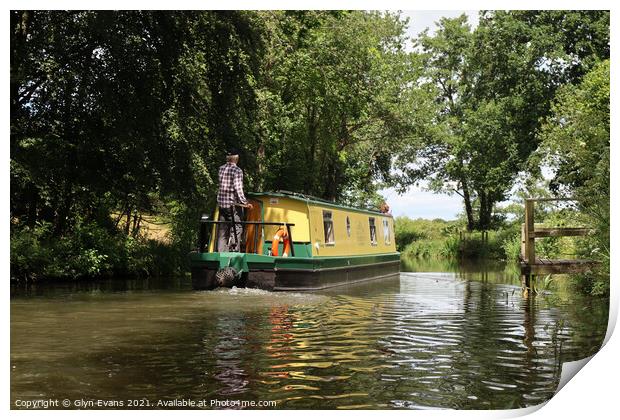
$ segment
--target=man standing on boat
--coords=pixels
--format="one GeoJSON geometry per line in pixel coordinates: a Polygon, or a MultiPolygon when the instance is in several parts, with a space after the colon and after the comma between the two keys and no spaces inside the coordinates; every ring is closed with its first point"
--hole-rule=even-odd
{"type": "Polygon", "coordinates": [[[242,225],[235,222],[240,222],[239,211],[235,209],[235,205],[241,205],[252,210],[252,204],[248,203],[243,192],[243,172],[237,165],[239,158],[239,152],[235,149],[231,149],[227,152],[226,163],[219,168],[219,188],[217,197],[217,201],[219,209],[219,221],[226,221],[231,223],[218,225],[218,252],[238,252],[242,233],[242,225]],[[233,243],[229,246],[231,238],[233,243]]]}

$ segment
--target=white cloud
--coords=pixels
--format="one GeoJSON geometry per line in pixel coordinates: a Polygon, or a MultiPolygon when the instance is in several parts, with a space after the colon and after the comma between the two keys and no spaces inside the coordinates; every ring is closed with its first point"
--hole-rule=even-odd
{"type": "Polygon", "coordinates": [[[435,32],[437,22],[443,17],[450,18],[454,18],[458,17],[464,13],[468,16],[468,23],[474,28],[478,25],[479,19],[477,10],[411,10],[407,11],[403,11],[401,16],[409,18],[409,26],[407,32],[410,37],[415,37],[425,29],[428,28],[431,35],[435,32]]]}
{"type": "Polygon", "coordinates": [[[441,218],[447,220],[455,219],[462,210],[462,201],[460,196],[456,195],[437,194],[432,192],[423,190],[421,187],[410,187],[408,191],[400,196],[394,189],[389,188],[378,192],[384,196],[393,216],[406,216],[412,218],[423,218],[428,219],[441,218]]]}

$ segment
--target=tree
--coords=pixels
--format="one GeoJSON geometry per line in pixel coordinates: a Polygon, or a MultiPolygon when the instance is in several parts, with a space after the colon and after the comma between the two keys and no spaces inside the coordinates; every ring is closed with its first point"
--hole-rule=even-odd
{"type": "Polygon", "coordinates": [[[257,71],[261,46],[260,32],[253,13],[229,12],[71,11],[11,11],[11,217],[31,225],[41,220],[53,223],[56,234],[67,232],[78,219],[108,218],[113,211],[126,219],[126,232],[141,212],[153,211],[157,202],[177,199],[199,209],[213,201],[214,178],[225,148],[252,137],[252,123],[255,106],[252,78],[257,71]]]}
{"type": "Polygon", "coordinates": [[[568,85],[560,89],[550,115],[543,126],[543,142],[538,153],[544,157],[547,164],[556,171],[551,183],[553,191],[575,197],[584,213],[589,216],[589,224],[596,227],[595,240],[590,249],[589,254],[602,261],[599,271],[599,280],[594,283],[592,291],[596,294],[607,294],[609,289],[610,229],[610,60],[605,60],[595,65],[591,71],[586,74],[582,82],[576,85],[568,85]]]}
{"type": "Polygon", "coordinates": [[[417,159],[399,166],[404,174],[400,182],[406,185],[428,178],[434,191],[455,192],[463,197],[468,229],[487,229],[491,227],[494,203],[505,200],[520,171],[524,170],[529,157],[539,144],[540,121],[550,112],[550,104],[559,85],[578,76],[598,54],[608,54],[609,50],[602,47],[609,38],[605,28],[606,13],[568,12],[555,13],[482,12],[479,27],[471,31],[465,15],[455,19],[441,19],[435,34],[431,36],[426,32],[420,35],[417,46],[426,68],[424,76],[417,81],[419,88],[431,92],[436,104],[435,121],[441,128],[428,133],[410,147],[417,159]],[[565,21],[580,31],[572,34],[558,33],[565,21]],[[477,220],[474,215],[475,206],[478,211],[477,220]],[[586,23],[578,24],[582,18],[586,23]]]}
{"type": "MultiPolygon", "coordinates": [[[[377,198],[377,182],[390,180],[391,152],[411,131],[409,85],[412,70],[403,43],[406,23],[396,14],[336,11],[332,12],[178,11],[11,11],[11,230],[19,253],[34,244],[72,243],[71,237],[87,229],[89,237],[102,237],[122,247],[129,236],[139,237],[142,214],[160,214],[172,221],[175,250],[181,256],[193,246],[199,214],[215,206],[218,167],[223,163],[224,151],[232,145],[240,149],[247,189],[286,189],[363,205],[377,198]]],[[[100,246],[93,255],[100,263],[107,253],[100,246]]],[[[81,259],[79,246],[71,248],[72,258],[81,259]]]]}
{"type": "Polygon", "coordinates": [[[405,23],[396,15],[387,13],[345,12],[270,12],[266,16],[270,45],[267,50],[258,96],[261,109],[258,184],[265,189],[286,189],[319,196],[327,199],[363,203],[376,193],[375,181],[389,181],[392,150],[407,136],[411,128],[407,105],[408,83],[413,68],[409,64],[409,56],[404,50],[405,23]]]}

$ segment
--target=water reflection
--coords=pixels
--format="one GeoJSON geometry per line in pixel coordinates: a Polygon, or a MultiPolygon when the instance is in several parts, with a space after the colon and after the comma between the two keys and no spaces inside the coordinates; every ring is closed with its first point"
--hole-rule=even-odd
{"type": "Polygon", "coordinates": [[[516,282],[501,283],[501,275],[456,269],[456,273],[402,273],[399,277],[313,293],[275,293],[241,289],[194,292],[183,285],[167,290],[135,287],[83,290],[64,287],[14,295],[11,302],[11,399],[24,398],[210,398],[278,401],[278,408],[515,408],[537,404],[551,398],[559,380],[562,362],[589,356],[600,347],[607,323],[607,302],[560,293],[523,300],[516,282]]]}
{"type": "Polygon", "coordinates": [[[494,261],[494,260],[461,261],[454,259],[433,259],[403,258],[401,261],[401,272],[428,273],[458,273],[459,278],[466,280],[489,282],[500,284],[520,284],[519,275],[520,271],[517,263],[513,262],[494,261]]]}
{"type": "Polygon", "coordinates": [[[242,333],[246,329],[243,317],[235,319],[229,319],[223,318],[218,320],[216,327],[217,333],[217,341],[214,347],[213,354],[217,356],[214,378],[224,386],[217,391],[217,395],[226,396],[240,394],[246,391],[249,383],[248,376],[243,366],[242,361],[244,357],[244,353],[248,351],[248,341],[244,338],[242,333]]]}

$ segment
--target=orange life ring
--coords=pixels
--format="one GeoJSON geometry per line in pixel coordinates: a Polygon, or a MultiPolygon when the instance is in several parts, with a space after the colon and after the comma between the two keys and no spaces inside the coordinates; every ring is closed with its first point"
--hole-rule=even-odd
{"type": "Polygon", "coordinates": [[[279,248],[279,244],[282,239],[283,242],[283,257],[288,257],[290,250],[290,242],[288,234],[284,228],[279,228],[274,237],[272,243],[272,256],[278,256],[279,248]]]}

